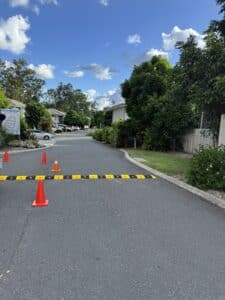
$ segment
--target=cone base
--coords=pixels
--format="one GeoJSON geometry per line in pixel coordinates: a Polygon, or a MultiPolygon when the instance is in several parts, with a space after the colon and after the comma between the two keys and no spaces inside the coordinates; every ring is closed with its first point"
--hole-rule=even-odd
{"type": "Polygon", "coordinates": [[[34,200],[32,204],[32,207],[43,207],[48,206],[48,200],[45,200],[45,202],[40,204],[35,201],[37,200],[34,200]]]}
{"type": "Polygon", "coordinates": [[[60,172],[61,170],[62,169],[57,170],[53,170],[52,168],[52,172],[60,172]]]}

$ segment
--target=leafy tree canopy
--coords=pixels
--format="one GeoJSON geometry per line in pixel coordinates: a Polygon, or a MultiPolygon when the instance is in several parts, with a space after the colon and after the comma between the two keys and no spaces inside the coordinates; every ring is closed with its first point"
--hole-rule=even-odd
{"type": "Polygon", "coordinates": [[[90,121],[90,120],[84,113],[71,110],[72,111],[68,111],[64,119],[64,123],[70,126],[78,126],[83,128],[85,125],[89,125],[90,121]]]}
{"type": "Polygon", "coordinates": [[[28,125],[32,128],[40,128],[44,130],[48,130],[49,132],[52,122],[51,117],[47,110],[42,104],[34,102],[30,102],[26,107],[26,118],[28,125]]]}
{"type": "Polygon", "coordinates": [[[121,85],[122,91],[122,95],[126,101],[127,111],[129,116],[136,121],[142,124],[144,128],[151,125],[152,117],[152,102],[154,102],[154,99],[164,95],[166,93],[172,69],[170,65],[167,60],[159,56],[157,57],[153,57],[150,62],[145,62],[139,66],[135,66],[133,71],[129,80],[127,80],[121,85]]]}
{"type": "Polygon", "coordinates": [[[54,107],[57,109],[67,112],[71,110],[73,110],[81,112],[87,115],[90,115],[91,109],[92,108],[91,103],[87,100],[87,96],[79,89],[74,89],[71,83],[67,84],[60,83],[56,89],[50,89],[47,91],[46,98],[46,105],[49,107],[54,107]]]}
{"type": "Polygon", "coordinates": [[[45,82],[37,77],[35,71],[28,68],[27,62],[23,59],[17,59],[19,60],[14,60],[9,64],[1,60],[0,61],[0,83],[5,93],[6,97],[10,98],[26,103],[33,101],[38,102],[42,95],[42,89],[45,82]]]}

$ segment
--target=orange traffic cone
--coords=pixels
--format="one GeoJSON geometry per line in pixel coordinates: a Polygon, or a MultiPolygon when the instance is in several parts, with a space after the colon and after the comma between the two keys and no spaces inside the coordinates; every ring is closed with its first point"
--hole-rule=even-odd
{"type": "Polygon", "coordinates": [[[32,204],[33,207],[39,207],[48,206],[48,200],[45,198],[44,185],[42,180],[41,180],[39,181],[38,182],[37,190],[36,197],[36,198],[32,204]]]}
{"type": "Polygon", "coordinates": [[[6,163],[10,162],[9,155],[8,151],[5,151],[3,155],[3,162],[6,163]]]}
{"type": "Polygon", "coordinates": [[[58,161],[54,161],[53,168],[52,167],[52,172],[60,172],[61,171],[59,165],[58,161]]]}
{"type": "Polygon", "coordinates": [[[47,163],[47,155],[45,150],[42,154],[42,160],[41,161],[42,165],[46,165],[47,163]]]}

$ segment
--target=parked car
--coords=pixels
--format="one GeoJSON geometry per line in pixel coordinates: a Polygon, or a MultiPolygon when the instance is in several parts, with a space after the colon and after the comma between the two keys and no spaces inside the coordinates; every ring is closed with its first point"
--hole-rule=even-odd
{"type": "Polygon", "coordinates": [[[80,129],[80,127],[76,126],[72,126],[72,130],[75,131],[81,130],[80,129]]]}
{"type": "Polygon", "coordinates": [[[63,131],[64,130],[60,127],[54,127],[54,126],[51,128],[53,133],[62,133],[63,131]]]}
{"type": "Polygon", "coordinates": [[[68,126],[65,127],[67,133],[68,132],[72,132],[73,131],[72,127],[68,126]]]}
{"type": "Polygon", "coordinates": [[[38,139],[50,140],[53,136],[53,135],[47,132],[46,132],[39,130],[31,130],[30,133],[30,135],[34,136],[38,139]]]}

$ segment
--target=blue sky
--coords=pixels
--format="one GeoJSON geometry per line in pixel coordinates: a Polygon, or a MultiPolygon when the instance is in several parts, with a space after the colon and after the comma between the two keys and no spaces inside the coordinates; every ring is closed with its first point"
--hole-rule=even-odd
{"type": "Polygon", "coordinates": [[[71,82],[75,88],[79,88],[88,93],[90,100],[97,98],[100,107],[108,105],[111,100],[120,101],[118,87],[130,74],[134,65],[151,58],[154,54],[162,54],[174,64],[177,58],[177,54],[173,46],[178,39],[185,40],[190,33],[196,35],[200,47],[204,47],[202,33],[207,27],[211,19],[218,19],[218,7],[213,0],[189,0],[185,1],[177,0],[36,0],[0,0],[0,58],[7,61],[17,58],[24,57],[37,74],[46,80],[46,88],[55,88],[60,81],[66,83],[71,82]]]}

